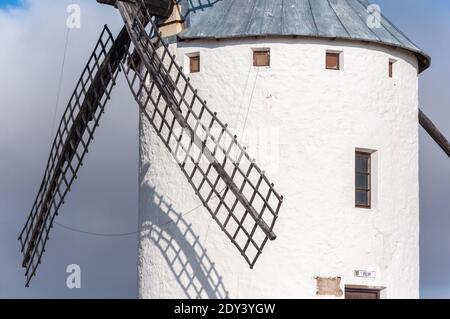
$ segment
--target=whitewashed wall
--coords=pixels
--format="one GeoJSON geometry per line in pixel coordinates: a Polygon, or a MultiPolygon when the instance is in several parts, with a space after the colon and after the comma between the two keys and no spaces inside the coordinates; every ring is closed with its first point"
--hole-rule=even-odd
{"type": "Polygon", "coordinates": [[[239,137],[250,142],[249,153],[255,157],[285,199],[276,228],[278,240],[268,243],[254,270],[250,270],[244,260],[204,209],[168,152],[145,119],[141,120],[140,222],[142,229],[139,253],[139,295],[143,298],[223,298],[316,298],[315,276],[342,276],[342,290],[345,284],[385,286],[385,296],[389,298],[419,298],[419,199],[418,176],[418,92],[417,61],[413,54],[401,50],[364,43],[299,38],[287,39],[196,41],[173,44],[179,64],[187,64],[186,54],[201,52],[201,73],[190,75],[200,94],[239,137]],[[377,149],[375,165],[376,185],[374,207],[370,210],[354,208],[354,156],[355,148],[377,149]],[[271,49],[271,68],[253,68],[252,63],[252,48],[266,47],[271,49]],[[343,71],[325,70],[325,50],[343,50],[343,71]],[[376,271],[376,279],[360,279],[353,276],[356,269],[376,271]],[[399,60],[394,67],[394,79],[388,77],[388,58],[399,60]],[[255,141],[253,132],[259,132],[260,139],[255,141]],[[248,119],[243,131],[247,111],[248,119]]]}

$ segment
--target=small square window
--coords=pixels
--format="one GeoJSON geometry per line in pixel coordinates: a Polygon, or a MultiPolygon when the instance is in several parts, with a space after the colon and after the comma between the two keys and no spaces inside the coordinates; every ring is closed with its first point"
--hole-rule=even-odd
{"type": "Polygon", "coordinates": [[[268,49],[259,49],[253,51],[253,66],[257,67],[261,67],[270,66],[270,50],[268,49]]]}
{"type": "Polygon", "coordinates": [[[341,68],[341,53],[337,52],[327,52],[326,55],[326,69],[331,70],[340,70],[341,68]]]}
{"type": "Polygon", "coordinates": [[[196,73],[200,72],[200,55],[191,55],[193,56],[189,56],[190,73],[196,73]]]}

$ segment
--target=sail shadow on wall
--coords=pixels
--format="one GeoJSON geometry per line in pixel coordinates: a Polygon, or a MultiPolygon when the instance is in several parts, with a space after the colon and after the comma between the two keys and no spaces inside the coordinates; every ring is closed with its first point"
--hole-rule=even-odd
{"type": "MultiPolygon", "coordinates": [[[[141,243],[147,239],[155,245],[163,256],[169,267],[171,272],[177,283],[182,290],[186,298],[193,299],[199,299],[203,298],[214,299],[229,299],[229,294],[224,284],[223,279],[202,243],[207,240],[209,229],[203,237],[197,235],[193,229],[193,225],[187,222],[182,213],[176,211],[171,202],[167,200],[152,187],[147,185],[145,188],[145,197],[141,199],[141,203],[145,208],[144,213],[145,219],[142,223],[141,236],[141,243]]],[[[170,286],[170,282],[165,281],[160,284],[170,286]]],[[[152,267],[158,265],[148,264],[152,267]]]]}

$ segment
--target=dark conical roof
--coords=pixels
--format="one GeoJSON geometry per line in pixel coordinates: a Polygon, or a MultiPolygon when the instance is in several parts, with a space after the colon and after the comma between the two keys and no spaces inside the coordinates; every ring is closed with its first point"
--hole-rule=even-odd
{"type": "Polygon", "coordinates": [[[430,66],[430,57],[425,53],[387,19],[382,15],[379,27],[370,28],[367,22],[369,15],[367,8],[371,4],[366,0],[179,0],[181,5],[187,28],[179,37],[185,39],[213,38],[217,39],[256,36],[297,36],[345,39],[373,42],[405,49],[414,52],[419,60],[420,71],[424,70],[430,66]]]}

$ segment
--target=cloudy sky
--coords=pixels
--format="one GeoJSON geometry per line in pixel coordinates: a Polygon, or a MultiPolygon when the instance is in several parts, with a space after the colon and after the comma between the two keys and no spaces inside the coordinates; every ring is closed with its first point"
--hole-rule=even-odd
{"type": "MultiPolygon", "coordinates": [[[[53,133],[54,121],[58,122],[61,113],[103,25],[107,23],[115,34],[121,26],[121,21],[114,9],[97,4],[94,0],[74,0],[82,9],[81,28],[69,30],[59,103],[56,104],[66,41],[66,8],[73,0],[0,0],[0,252],[0,298],[18,297],[109,298],[137,298],[137,273],[136,269],[137,245],[137,216],[138,110],[124,82],[119,82],[90,152],[76,185],[67,200],[49,241],[48,251],[31,288],[25,289],[17,236],[28,213],[41,180],[53,133]],[[82,272],[82,288],[70,290],[66,287],[66,267],[70,264],[80,264],[82,272]],[[76,229],[86,233],[76,232],[70,229],[76,229]],[[121,236],[102,236],[114,234],[121,236]]],[[[384,14],[433,57],[433,66],[421,76],[420,100],[422,107],[446,135],[450,137],[450,91],[448,87],[450,76],[450,2],[446,0],[377,0],[384,14]]],[[[421,212],[421,297],[450,297],[450,206],[447,199],[450,194],[450,161],[422,130],[420,148],[421,212]]]]}

